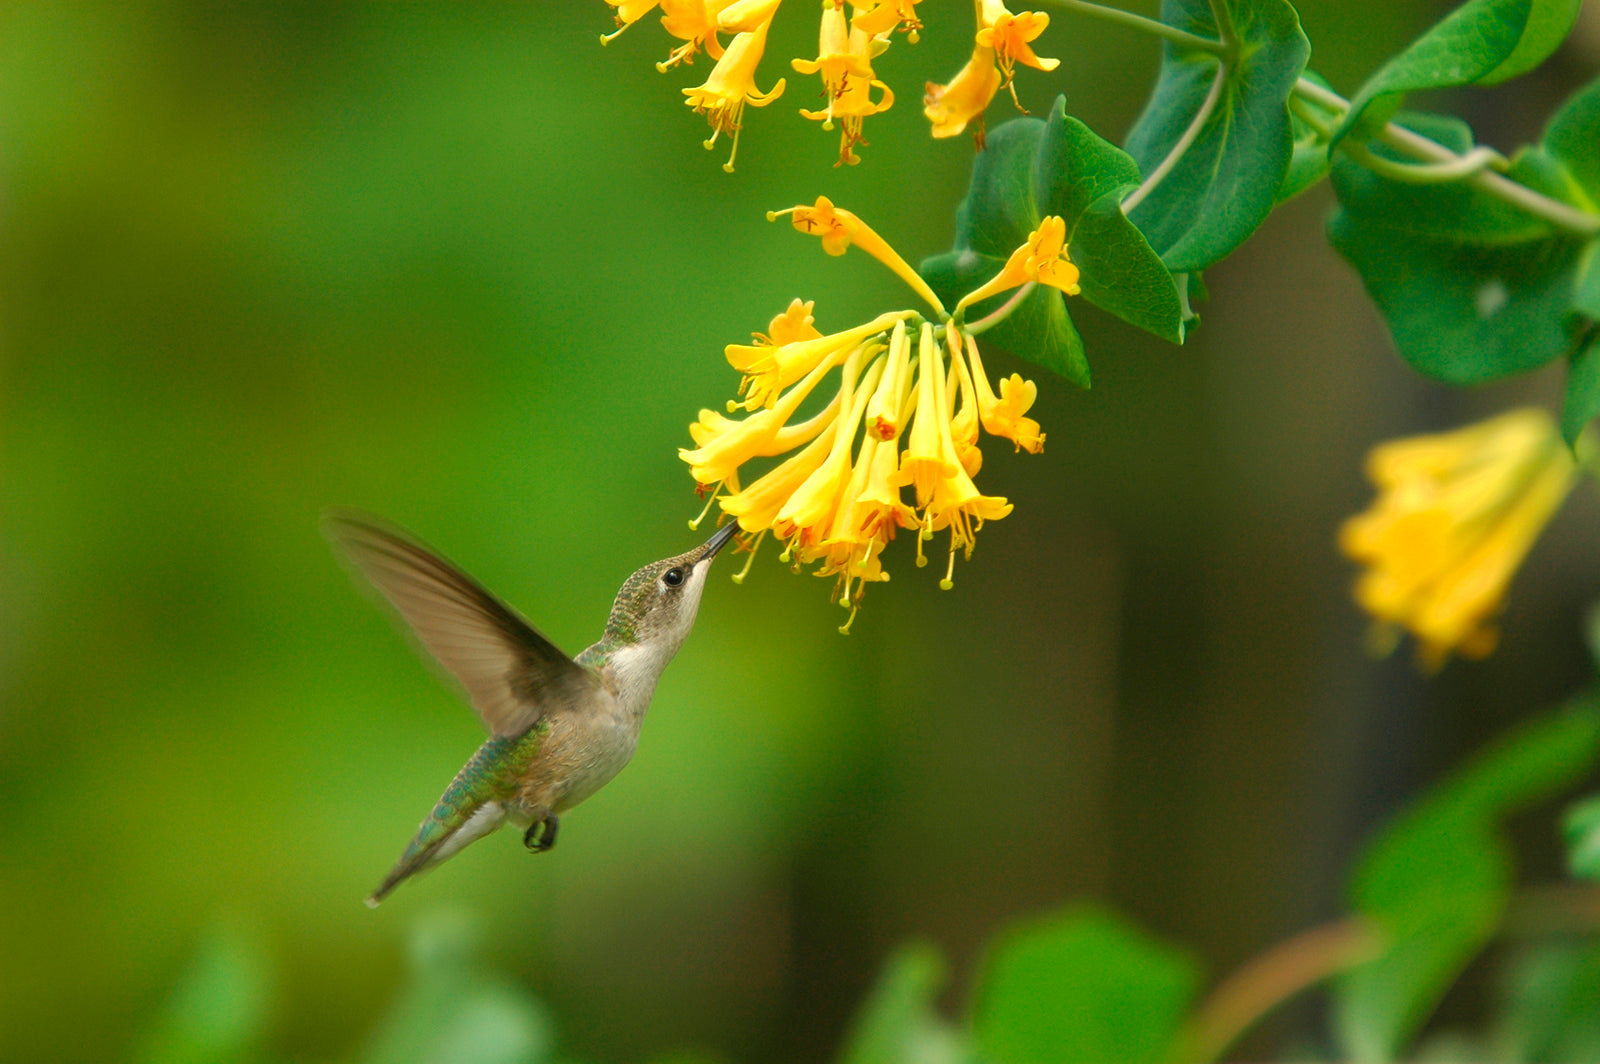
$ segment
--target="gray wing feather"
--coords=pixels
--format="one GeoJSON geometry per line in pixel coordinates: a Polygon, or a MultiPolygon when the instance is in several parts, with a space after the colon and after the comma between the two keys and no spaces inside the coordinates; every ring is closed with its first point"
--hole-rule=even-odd
{"type": "Polygon", "coordinates": [[[486,728],[495,736],[520,736],[555,706],[577,704],[600,686],[595,675],[575,662],[512,610],[461,570],[409,534],[368,515],[347,511],[328,512],[322,523],[325,534],[405,620],[423,647],[459,681],[486,728]]]}

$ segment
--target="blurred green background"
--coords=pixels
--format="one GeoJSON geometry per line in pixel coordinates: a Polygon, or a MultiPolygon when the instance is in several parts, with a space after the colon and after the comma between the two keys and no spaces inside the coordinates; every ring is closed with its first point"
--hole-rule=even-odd
{"type": "MultiPolygon", "coordinates": [[[[1519,401],[1555,402],[1559,374],[1461,394],[1418,380],[1397,361],[1355,278],[1322,243],[1325,187],[1290,205],[1208,279],[1214,301],[1188,347],[1170,348],[1082,308],[1093,392],[1036,374],[1048,447],[1038,458],[989,447],[982,488],[1015,501],[946,594],[899,543],[848,639],[820,581],[791,576],[767,553],[741,588],[714,573],[694,636],[662,682],[634,764],[565,822],[558,850],[533,859],[509,833],[478,844],[371,913],[360,904],[481,735],[475,720],[349,582],[315,529],[323,506],[358,504],[413,527],[575,652],[597,636],[615,588],[635,566],[694,545],[692,484],[675,454],[698,407],[719,405],[738,383],[719,355],[801,295],[829,330],[911,303],[900,284],[860,254],[834,259],[761,212],[827,195],[865,217],[912,262],[947,246],[973,151],[969,138],[931,142],[917,106],[921,83],[953,75],[970,47],[970,4],[927,0],[922,43],[897,43],[877,66],[900,100],[868,123],[863,165],[836,171],[837,139],[796,116],[818,87],[783,66],[816,50],[811,4],[781,11],[760,83],[788,76],[788,94],[747,118],[737,174],[725,175],[680,94],[710,68],[657,75],[668,41],[651,16],[603,51],[609,7],[575,4],[19,3],[0,6],[0,972],[0,1061],[117,1060],[159,1040],[159,1014],[207,949],[260,961],[260,1045],[283,1059],[334,1060],[360,1051],[405,983],[406,944],[418,922],[467,920],[507,985],[547,1003],[563,1053],[616,1062],[693,1049],[726,1060],[814,1061],[830,1054],[888,951],[910,935],[928,936],[954,960],[953,1012],[985,941],[1010,920],[1077,897],[1099,897],[1223,972],[1277,938],[1337,913],[1344,863],[1381,816],[1490,733],[1566,693],[1587,675],[1577,623],[1600,581],[1593,492],[1575,496],[1515,584],[1499,653],[1422,681],[1405,658],[1369,662],[1332,531],[1366,500],[1360,457],[1378,438],[1456,424],[1519,401]]],[[[1062,71],[1018,77],[1023,104],[1040,113],[1059,90],[1073,113],[1118,140],[1143,104],[1158,56],[1141,36],[1060,14],[1038,46],[1062,71]]],[[[1438,13],[1436,5],[1316,1],[1300,5],[1318,69],[1345,92],[1438,13]]],[[[1500,149],[1516,147],[1597,63],[1592,9],[1587,40],[1511,87],[1445,100],[1500,149]]],[[[1543,823],[1527,831],[1535,867],[1553,868],[1543,823]]],[[[995,354],[993,374],[1028,368],[995,354]]]]}

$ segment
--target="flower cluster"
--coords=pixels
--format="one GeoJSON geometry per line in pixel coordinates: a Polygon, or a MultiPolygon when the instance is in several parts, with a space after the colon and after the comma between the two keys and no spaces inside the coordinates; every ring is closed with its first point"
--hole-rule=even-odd
{"type": "MultiPolygon", "coordinates": [[[[704,84],[684,90],[687,105],[706,117],[713,134],[704,144],[709,150],[724,133],[734,142],[724,170],[733,170],[745,106],[762,107],[781,96],[787,83],[780,77],[769,91],[761,91],[755,81],[771,23],[782,0],[606,0],[613,8],[618,30],[601,38],[604,44],[659,6],[662,26],[679,43],[657,67],[662,72],[680,64],[690,64],[701,51],[717,62],[704,84]]],[[[865,119],[892,107],[895,97],[888,84],[878,78],[873,66],[899,32],[914,44],[922,27],[915,10],[920,0],[823,0],[817,57],[792,59],[793,70],[821,78],[823,106],[815,110],[800,109],[801,116],[820,123],[824,130],[841,129],[838,165],[857,164],[865,119]]],[[[1055,69],[1059,60],[1037,57],[1030,45],[1048,25],[1049,15],[1037,12],[1012,13],[1001,0],[976,0],[975,49],[970,63],[948,84],[927,83],[923,109],[936,137],[955,136],[977,119],[979,141],[982,137],[981,116],[1001,87],[1010,88],[1014,103],[1013,72],[1017,63],[1047,71],[1055,69]]]]}
{"type": "MultiPolygon", "coordinates": [[[[1429,670],[1439,669],[1452,653],[1474,658],[1491,653],[1499,637],[1493,622],[1517,568],[1575,484],[1578,465],[1546,412],[1536,408],[1520,408],[1453,432],[1396,439],[1377,446],[1368,457],[1368,476],[1380,492],[1370,509],[1348,520],[1341,529],[1340,545],[1345,554],[1368,567],[1356,584],[1355,599],[1376,620],[1374,648],[1391,650],[1403,626],[1419,640],[1418,661],[1429,670]]],[[[1592,449],[1592,441],[1583,440],[1579,448],[1592,449]]]]}
{"type": "MultiPolygon", "coordinates": [[[[716,503],[751,537],[751,555],[769,532],[783,544],[780,559],[795,567],[816,563],[816,575],[836,577],[835,599],[854,617],[866,583],[888,580],[881,553],[900,530],[915,531],[918,566],[927,564],[922,543],[948,531],[949,555],[941,587],[951,588],[957,552],[969,557],[979,528],[1012,512],[1007,499],[981,494],[973,480],[981,468],[980,431],[1010,440],[1017,449],[1039,453],[1045,440],[1038,423],[1026,415],[1037,395],[1036,386],[1015,373],[992,387],[973,334],[982,327],[961,322],[967,298],[948,316],[932,291],[882,238],[856,216],[820,198],[815,205],[787,210],[796,228],[820,237],[830,254],[856,246],[888,265],[934,307],[938,322],[910,309],[886,313],[856,327],[824,335],[814,324],[813,304],[796,299],[749,345],[728,345],[725,357],[744,378],[727,414],[705,409],[689,430],[695,447],[679,450],[703,493],[710,493],[704,514],[716,503]],[[821,409],[801,419],[798,412],[837,369],[837,391],[821,409]],[[786,456],[745,484],[743,467],[752,460],[786,456]]],[[[989,295],[1035,283],[1075,286],[1077,274],[1058,238],[1060,219],[1047,219],[995,279],[979,290],[989,295]]]]}

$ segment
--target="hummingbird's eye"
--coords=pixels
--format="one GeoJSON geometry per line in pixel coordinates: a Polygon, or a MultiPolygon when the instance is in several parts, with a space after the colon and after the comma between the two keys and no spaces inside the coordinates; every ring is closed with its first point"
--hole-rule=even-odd
{"type": "Polygon", "coordinates": [[[662,581],[669,587],[678,587],[683,583],[685,576],[685,572],[683,568],[679,567],[675,567],[666,571],[662,576],[662,581]]]}

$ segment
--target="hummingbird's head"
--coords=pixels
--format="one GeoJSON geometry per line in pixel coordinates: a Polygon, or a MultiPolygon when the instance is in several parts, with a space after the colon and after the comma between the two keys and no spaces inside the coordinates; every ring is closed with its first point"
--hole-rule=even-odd
{"type": "Polygon", "coordinates": [[[662,668],[683,644],[693,626],[702,592],[714,557],[739,529],[737,522],[730,522],[702,545],[688,552],[644,566],[629,577],[617,595],[606,628],[606,640],[616,646],[643,646],[652,649],[662,668]]]}

